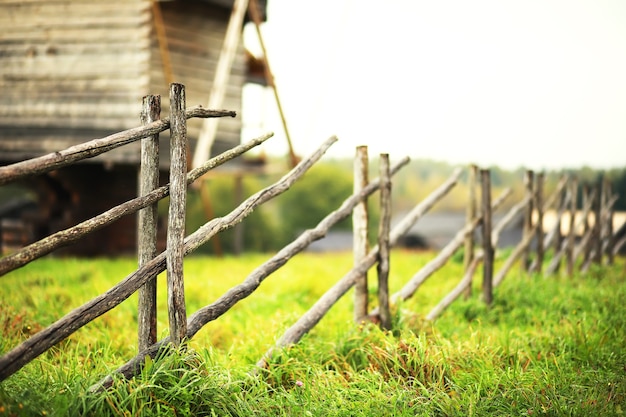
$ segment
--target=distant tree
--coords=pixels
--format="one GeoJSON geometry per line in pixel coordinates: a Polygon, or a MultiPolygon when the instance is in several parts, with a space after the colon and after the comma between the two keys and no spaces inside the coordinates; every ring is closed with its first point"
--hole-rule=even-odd
{"type": "MultiPolygon", "coordinates": [[[[351,173],[334,165],[318,163],[298,182],[287,192],[277,198],[280,214],[280,227],[289,234],[295,235],[305,229],[314,227],[318,222],[335,209],[348,197],[352,194],[352,180],[351,173]]],[[[348,218],[340,223],[336,228],[350,229],[350,222],[348,218]]]]}

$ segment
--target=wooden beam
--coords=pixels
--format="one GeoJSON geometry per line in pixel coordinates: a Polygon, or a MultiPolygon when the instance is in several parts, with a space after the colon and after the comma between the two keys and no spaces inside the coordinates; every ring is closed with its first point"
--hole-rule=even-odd
{"type": "MultiPolygon", "coordinates": [[[[208,101],[207,109],[221,108],[232,66],[240,39],[244,17],[248,4],[248,0],[235,0],[222,47],[208,101]]],[[[194,168],[203,164],[210,156],[210,151],[217,132],[218,123],[207,122],[205,119],[202,126],[192,162],[194,168]]]]}

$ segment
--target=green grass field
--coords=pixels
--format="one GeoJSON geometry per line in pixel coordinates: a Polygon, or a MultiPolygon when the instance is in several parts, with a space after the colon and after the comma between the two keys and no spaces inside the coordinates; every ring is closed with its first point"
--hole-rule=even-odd
{"type": "MultiPolygon", "coordinates": [[[[586,275],[546,277],[522,274],[516,267],[494,294],[494,305],[489,309],[479,300],[480,269],[475,278],[473,298],[457,301],[433,324],[422,318],[453,288],[463,273],[458,256],[426,282],[410,300],[394,308],[394,332],[383,332],[372,324],[356,325],[352,322],[352,292],[348,293],[300,343],[275,355],[268,369],[253,377],[254,364],[276,341],[330,286],[350,269],[352,261],[350,253],[328,254],[303,253],[266,279],[258,290],[201,331],[182,352],[148,361],[141,374],[129,381],[118,379],[107,393],[89,394],[87,389],[137,353],[137,295],[80,330],[0,384],[0,415],[187,416],[384,416],[517,416],[522,415],[605,416],[622,415],[626,408],[626,264],[623,258],[610,267],[594,267],[586,275]]],[[[26,338],[107,289],[137,268],[134,259],[50,259],[40,260],[0,278],[0,353],[4,354],[26,338]]],[[[185,261],[185,289],[188,315],[210,302],[241,281],[271,255],[251,254],[240,257],[192,257],[185,261]]],[[[390,288],[395,292],[435,254],[393,250],[391,259],[390,288]]],[[[165,273],[159,276],[159,337],[167,336],[165,273]]],[[[376,288],[371,285],[371,301],[375,306],[376,288]]],[[[370,283],[376,283],[375,272],[370,272],[370,283]]]]}

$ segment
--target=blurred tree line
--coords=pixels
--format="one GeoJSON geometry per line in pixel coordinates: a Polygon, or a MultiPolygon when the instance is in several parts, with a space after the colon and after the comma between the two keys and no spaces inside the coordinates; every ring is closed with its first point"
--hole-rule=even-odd
{"type": "MultiPolygon", "coordinates": [[[[353,160],[347,158],[323,160],[318,163],[286,192],[256,210],[242,222],[244,249],[248,251],[274,251],[281,248],[307,229],[313,227],[352,194],[353,160]]],[[[438,161],[419,159],[413,160],[393,177],[392,189],[393,211],[399,213],[410,210],[444,182],[458,166],[438,161]]],[[[552,194],[562,174],[576,175],[579,180],[579,186],[596,184],[605,177],[611,181],[614,192],[620,196],[613,209],[619,211],[626,211],[626,168],[600,170],[584,167],[576,170],[545,171],[545,195],[552,194]]],[[[514,194],[507,199],[502,211],[520,201],[524,194],[523,180],[525,169],[506,170],[499,167],[488,167],[491,171],[492,195],[494,199],[509,186],[514,194]]],[[[207,185],[214,216],[224,216],[236,207],[235,179],[229,176],[214,176],[207,185]]],[[[436,211],[464,211],[467,203],[468,190],[467,181],[469,168],[462,165],[463,171],[459,184],[432,209],[436,211]]],[[[187,234],[191,233],[208,220],[198,192],[189,191],[187,206],[187,234]]],[[[243,178],[243,199],[276,182],[288,169],[282,166],[279,174],[250,175],[243,178]]],[[[377,234],[379,214],[378,192],[369,199],[370,225],[370,234],[373,244],[377,234]]],[[[0,206],[17,195],[31,194],[22,188],[10,184],[0,187],[0,206]]],[[[229,229],[219,235],[220,249],[227,253],[235,251],[235,230],[229,229]]],[[[370,179],[378,177],[378,158],[370,157],[370,179]]],[[[199,249],[199,253],[215,253],[217,249],[215,242],[209,242],[199,249]]],[[[351,230],[351,217],[332,228],[334,230],[351,230]]],[[[159,204],[159,210],[162,215],[167,215],[167,199],[159,204]]],[[[269,161],[275,165],[284,165],[284,161],[269,161]]]]}
{"type": "MultiPolygon", "coordinates": [[[[305,230],[313,227],[352,194],[353,160],[347,159],[321,160],[299,181],[289,190],[258,209],[243,221],[244,249],[250,251],[272,251],[282,248],[305,230]]],[[[444,182],[458,166],[439,161],[414,159],[394,176],[392,187],[393,212],[398,213],[410,210],[444,182]]],[[[562,175],[577,175],[581,189],[584,184],[593,185],[605,177],[611,180],[614,193],[620,194],[614,210],[626,210],[626,168],[602,171],[585,167],[577,170],[545,171],[545,196],[552,193],[562,175]]],[[[494,199],[508,187],[514,192],[506,201],[502,210],[506,210],[521,200],[524,194],[523,180],[525,169],[506,170],[496,166],[488,167],[491,172],[492,195],[494,199]]],[[[234,199],[234,178],[224,176],[211,179],[208,185],[215,216],[224,216],[238,204],[234,199]]],[[[469,170],[467,166],[461,166],[464,170],[460,181],[445,198],[434,207],[432,211],[464,211],[467,203],[468,190],[467,179],[469,170]]],[[[190,194],[188,202],[188,213],[187,226],[189,232],[194,231],[208,220],[198,194],[190,194]]],[[[278,180],[279,175],[262,175],[258,176],[246,176],[243,181],[243,199],[278,180]]],[[[375,244],[379,217],[378,192],[369,199],[370,225],[370,237],[375,244]]],[[[220,244],[225,253],[234,251],[235,233],[232,229],[219,234],[220,244]]],[[[378,177],[377,158],[370,157],[370,179],[378,177]]],[[[351,230],[351,217],[336,225],[332,230],[351,230]]],[[[209,242],[200,249],[200,253],[215,253],[215,247],[209,242]]]]}

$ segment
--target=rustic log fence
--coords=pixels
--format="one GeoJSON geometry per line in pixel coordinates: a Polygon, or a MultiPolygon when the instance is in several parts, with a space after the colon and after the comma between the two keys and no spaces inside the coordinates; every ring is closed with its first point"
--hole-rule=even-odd
{"type": "MultiPolygon", "coordinates": [[[[215,301],[188,316],[185,307],[183,267],[184,258],[217,234],[239,223],[255,209],[288,189],[314,165],[338,138],[332,137],[275,183],[253,194],[225,216],[211,219],[189,236],[184,236],[187,187],[212,169],[246,152],[270,138],[270,134],[252,140],[211,159],[201,166],[188,172],[186,164],[186,120],[192,117],[233,117],[235,112],[198,109],[185,110],[185,86],[172,83],[170,93],[170,119],[159,120],[160,99],[154,95],[144,98],[141,126],[44,156],[0,168],[0,185],[31,175],[38,175],[102,153],[137,140],[142,140],[139,196],[93,218],[40,240],[0,259],[0,277],[127,215],[138,213],[138,269],[105,293],[80,306],[0,357],[0,382],[83,326],[114,308],[139,290],[138,354],[116,370],[117,374],[130,378],[140,370],[146,356],[155,356],[160,349],[177,346],[192,338],[203,326],[224,314],[239,301],[251,295],[265,279],[313,242],[324,237],[333,225],[352,215],[354,234],[354,266],[282,335],[274,346],[257,363],[257,370],[268,365],[274,350],[296,343],[319,322],[334,304],[354,286],[354,321],[373,320],[386,329],[391,329],[391,309],[409,298],[464,245],[465,273],[453,291],[425,316],[427,320],[436,320],[454,300],[464,294],[469,297],[475,270],[483,263],[482,299],[488,305],[493,302],[494,291],[519,258],[524,272],[541,273],[546,249],[553,244],[554,256],[545,275],[556,273],[564,257],[569,277],[573,274],[579,257],[581,271],[588,270],[590,263],[613,262],[613,256],[625,242],[615,242],[612,226],[612,207],[616,198],[607,182],[584,193],[582,215],[577,217],[577,181],[575,177],[561,179],[555,192],[546,199],[543,195],[543,173],[525,172],[526,195],[493,227],[492,215],[512,193],[508,189],[492,201],[490,171],[471,165],[468,180],[470,188],[466,224],[440,252],[422,268],[395,294],[388,294],[390,251],[421,217],[426,213],[458,183],[462,170],[457,168],[447,180],[416,206],[394,227],[390,228],[392,182],[390,178],[410,161],[405,157],[390,167],[388,154],[380,154],[380,177],[370,181],[367,177],[368,158],[366,146],[358,147],[354,169],[354,193],[313,228],[306,231],[257,268],[240,284],[232,288],[215,301]],[[520,216],[524,218],[524,236],[498,271],[494,271],[494,252],[501,232],[520,216]],[[169,337],[156,341],[156,276],[163,271],[167,271],[169,337]],[[170,184],[157,188],[158,154],[158,134],[167,129],[171,132],[171,153],[170,184]],[[167,248],[161,254],[156,253],[156,202],[170,196],[167,248]],[[380,190],[381,215],[377,245],[368,249],[367,198],[380,190]],[[377,264],[378,288],[378,306],[368,311],[367,273],[377,264]],[[544,237],[542,215],[556,203],[558,213],[556,227],[544,237]],[[561,231],[561,219],[567,212],[569,216],[567,232],[561,231]],[[478,226],[481,230],[481,250],[473,238],[478,226]],[[479,177],[481,193],[480,210],[476,190],[479,177]],[[576,230],[584,231],[577,245],[576,230]]],[[[110,385],[113,379],[109,374],[91,389],[97,390],[110,385]]]]}

